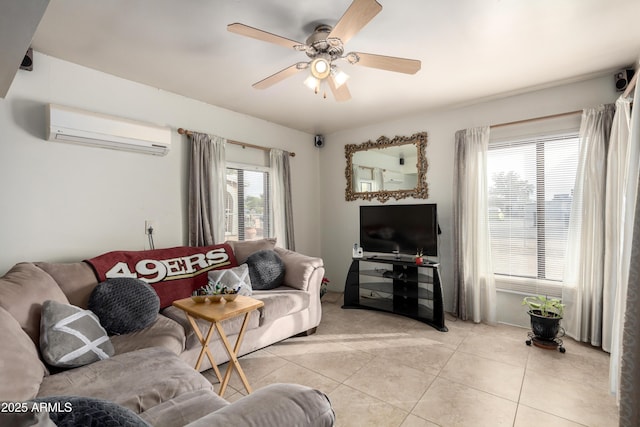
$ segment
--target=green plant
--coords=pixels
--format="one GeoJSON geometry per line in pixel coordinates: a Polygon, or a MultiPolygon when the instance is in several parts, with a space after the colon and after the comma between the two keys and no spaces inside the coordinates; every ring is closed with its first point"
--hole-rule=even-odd
{"type": "Polygon", "coordinates": [[[414,257],[418,258],[422,258],[423,256],[423,250],[422,248],[418,248],[416,252],[416,256],[414,257]]]}
{"type": "Polygon", "coordinates": [[[205,295],[232,294],[238,293],[238,289],[229,288],[223,285],[220,282],[210,281],[206,285],[199,288],[193,291],[192,295],[196,296],[205,295]]]}
{"type": "Polygon", "coordinates": [[[561,303],[561,300],[557,298],[552,298],[540,295],[528,296],[523,299],[522,305],[527,305],[531,311],[539,311],[540,315],[544,317],[562,317],[565,305],[561,303]]]}

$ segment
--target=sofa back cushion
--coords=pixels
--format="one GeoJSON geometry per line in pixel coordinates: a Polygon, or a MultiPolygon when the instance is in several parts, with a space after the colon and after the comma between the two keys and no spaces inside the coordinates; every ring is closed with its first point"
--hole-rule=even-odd
{"type": "Polygon", "coordinates": [[[13,316],[5,308],[0,307],[0,379],[0,401],[23,401],[34,398],[38,392],[44,376],[47,372],[39,358],[37,348],[28,335],[22,330],[21,326],[13,316]]]}
{"type": "Polygon", "coordinates": [[[276,238],[266,238],[266,239],[239,241],[230,241],[224,242],[232,248],[236,259],[239,265],[245,263],[248,257],[254,253],[263,250],[274,250],[276,243],[276,238]]]}
{"type": "Polygon", "coordinates": [[[86,309],[88,306],[88,300],[91,293],[98,283],[97,277],[91,267],[86,262],[64,263],[57,263],[37,262],[36,265],[50,275],[56,282],[68,299],[70,304],[86,309]]]}
{"type": "Polygon", "coordinates": [[[39,344],[41,311],[43,302],[47,300],[52,300],[63,303],[68,304],[68,300],[53,278],[43,270],[31,263],[18,263],[0,279],[0,306],[7,310],[18,322],[36,345],[39,344]]]}

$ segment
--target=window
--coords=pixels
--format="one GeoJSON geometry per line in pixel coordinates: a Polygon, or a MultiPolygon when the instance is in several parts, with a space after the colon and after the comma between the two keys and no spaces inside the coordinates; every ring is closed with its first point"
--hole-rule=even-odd
{"type": "Polygon", "coordinates": [[[546,290],[560,284],[563,278],[568,226],[579,152],[579,139],[577,134],[573,133],[520,140],[511,140],[490,143],[488,155],[489,219],[494,271],[498,288],[529,292],[540,292],[540,286],[546,286],[546,290]]]}
{"type": "Polygon", "coordinates": [[[235,166],[226,168],[227,189],[225,201],[225,234],[227,240],[252,240],[270,237],[269,175],[267,169],[258,167],[254,168],[235,166]]]}

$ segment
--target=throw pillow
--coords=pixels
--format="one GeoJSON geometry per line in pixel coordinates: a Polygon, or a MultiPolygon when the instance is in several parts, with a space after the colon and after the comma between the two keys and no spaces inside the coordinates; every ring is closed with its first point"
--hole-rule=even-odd
{"type": "Polygon", "coordinates": [[[250,255],[247,259],[246,264],[248,265],[249,273],[253,290],[267,290],[275,288],[282,285],[285,274],[285,267],[283,262],[274,250],[262,250],[250,255]]]}
{"type": "Polygon", "coordinates": [[[140,279],[130,278],[112,278],[98,284],[90,296],[88,308],[97,315],[101,323],[110,335],[117,335],[131,333],[148,327],[156,320],[160,306],[160,300],[153,288],[140,279]]]}
{"type": "Polygon", "coordinates": [[[57,427],[98,426],[129,427],[149,427],[151,426],[131,410],[115,403],[105,400],[95,398],[74,396],[54,396],[34,399],[33,398],[32,402],[42,403],[45,408],[57,408],[60,410],[48,412],[50,419],[54,422],[57,427]]]}
{"type": "Polygon", "coordinates": [[[247,264],[243,264],[239,266],[229,269],[208,272],[208,278],[210,282],[217,283],[230,289],[237,289],[239,295],[252,296],[252,289],[251,280],[249,274],[249,268],[247,264]]]}
{"type": "Polygon", "coordinates": [[[47,363],[53,366],[67,368],[78,367],[108,358],[114,354],[114,348],[105,330],[94,313],[71,305],[49,300],[44,302],[42,309],[40,347],[43,358],[47,363]]]}

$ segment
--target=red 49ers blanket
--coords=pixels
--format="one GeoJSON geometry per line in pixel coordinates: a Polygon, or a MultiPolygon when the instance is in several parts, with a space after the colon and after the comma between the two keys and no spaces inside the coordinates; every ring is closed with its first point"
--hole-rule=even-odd
{"type": "Polygon", "coordinates": [[[169,307],[173,301],[190,296],[194,290],[207,284],[207,271],[230,268],[238,265],[231,247],[225,244],[211,246],[199,247],[188,247],[184,246],[171,248],[141,251],[117,251],[109,252],[86,261],[93,267],[99,281],[103,281],[109,278],[125,277],[138,278],[148,283],[154,288],[160,299],[160,308],[169,307]]]}

